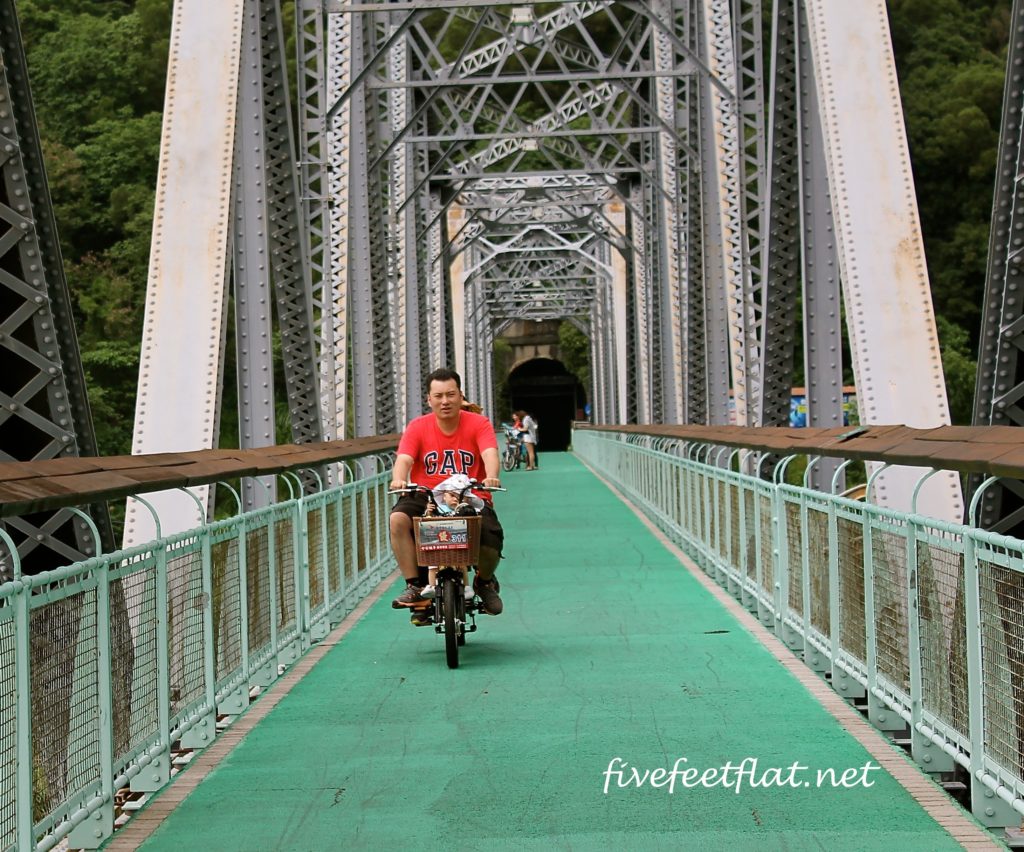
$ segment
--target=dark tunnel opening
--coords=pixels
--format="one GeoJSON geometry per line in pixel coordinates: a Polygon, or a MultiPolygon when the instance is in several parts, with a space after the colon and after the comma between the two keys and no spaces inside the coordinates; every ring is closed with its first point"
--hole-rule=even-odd
{"type": "Polygon", "coordinates": [[[510,403],[512,411],[521,409],[531,414],[538,423],[538,451],[564,451],[570,446],[572,422],[578,417],[586,402],[585,391],[575,375],[569,372],[560,361],[547,358],[534,358],[519,365],[511,371],[507,384],[510,403]]]}

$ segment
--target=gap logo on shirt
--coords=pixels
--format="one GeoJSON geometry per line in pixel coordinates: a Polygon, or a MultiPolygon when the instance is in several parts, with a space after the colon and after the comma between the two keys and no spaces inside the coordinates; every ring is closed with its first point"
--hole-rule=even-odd
{"type": "Polygon", "coordinates": [[[431,476],[438,475],[446,477],[457,474],[468,474],[475,462],[475,456],[471,451],[447,449],[440,454],[436,451],[432,451],[424,455],[423,460],[426,473],[431,476]]]}

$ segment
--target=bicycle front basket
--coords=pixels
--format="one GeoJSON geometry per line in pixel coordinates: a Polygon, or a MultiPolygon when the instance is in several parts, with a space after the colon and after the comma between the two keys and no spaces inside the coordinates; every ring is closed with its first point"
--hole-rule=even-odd
{"type": "Polygon", "coordinates": [[[480,516],[459,516],[440,518],[414,518],[414,527],[418,566],[464,566],[477,564],[479,555],[480,531],[480,516]]]}

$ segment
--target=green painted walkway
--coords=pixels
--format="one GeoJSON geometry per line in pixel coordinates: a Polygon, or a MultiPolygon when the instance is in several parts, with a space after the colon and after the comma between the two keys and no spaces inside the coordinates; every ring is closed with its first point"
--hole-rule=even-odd
{"type": "Polygon", "coordinates": [[[172,815],[143,848],[149,850],[515,849],[932,850],[961,848],[888,776],[874,771],[872,788],[731,789],[616,787],[614,775],[606,796],[604,771],[616,756],[640,769],[671,768],[680,756],[701,770],[756,757],[759,771],[800,763],[814,770],[862,768],[871,758],[691,576],[623,504],[570,455],[545,454],[539,471],[508,473],[496,504],[508,534],[502,576],[505,615],[484,619],[463,650],[463,667],[453,672],[444,667],[443,639],[390,609],[390,591],[172,815]]]}

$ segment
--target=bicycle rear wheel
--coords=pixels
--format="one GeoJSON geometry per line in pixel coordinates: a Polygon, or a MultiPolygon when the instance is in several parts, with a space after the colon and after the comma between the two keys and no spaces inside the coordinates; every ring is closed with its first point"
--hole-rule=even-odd
{"type": "Polygon", "coordinates": [[[442,592],[442,610],[445,638],[446,658],[448,667],[452,669],[457,668],[459,660],[458,641],[459,627],[457,619],[457,599],[461,591],[452,577],[446,577],[443,583],[442,592]]]}

